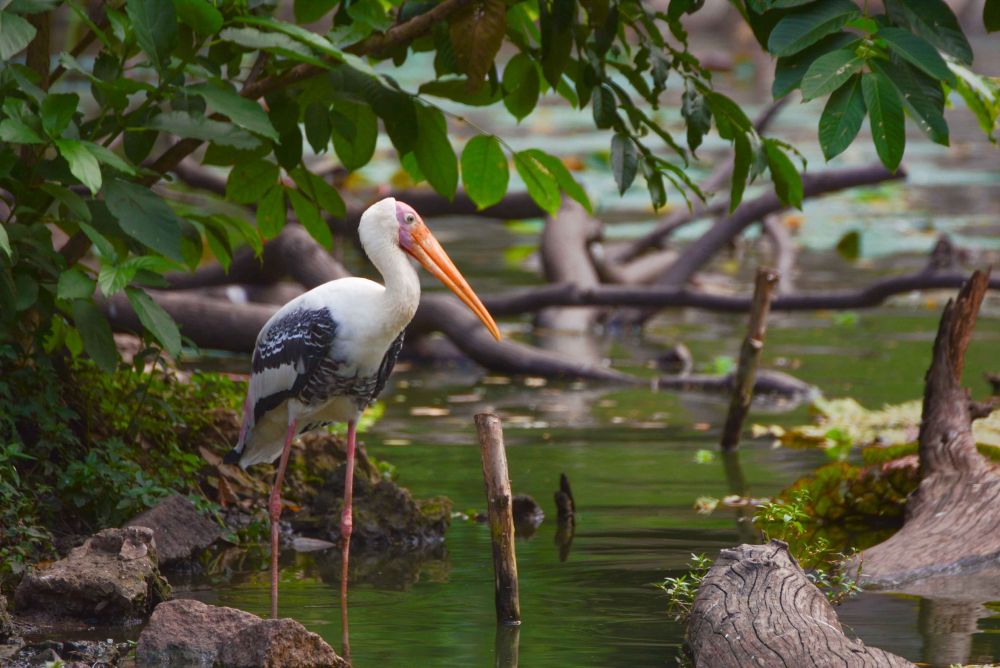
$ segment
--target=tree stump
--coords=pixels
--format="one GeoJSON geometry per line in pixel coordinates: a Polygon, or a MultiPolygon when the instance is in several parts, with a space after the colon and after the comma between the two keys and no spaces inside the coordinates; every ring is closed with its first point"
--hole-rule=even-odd
{"type": "Polygon", "coordinates": [[[848,569],[857,568],[857,560],[862,560],[862,581],[866,586],[897,590],[909,583],[940,575],[970,574],[995,565],[1000,557],[1000,473],[977,450],[971,426],[973,420],[989,414],[993,406],[971,402],[969,392],[961,386],[964,357],[989,280],[989,272],[976,272],[963,286],[955,300],[950,300],[944,310],[934,345],[932,362],[926,376],[922,419],[919,436],[920,484],[908,499],[904,526],[888,540],[864,551],[848,569]]]}
{"type": "Polygon", "coordinates": [[[737,548],[723,550],[701,584],[688,621],[686,641],[696,667],[715,668],[758,666],[869,666],[881,668],[912,667],[912,663],[900,657],[851,639],[845,635],[834,610],[825,597],[808,579],[783,542],[772,540],[768,545],[742,545],[737,548]]]}

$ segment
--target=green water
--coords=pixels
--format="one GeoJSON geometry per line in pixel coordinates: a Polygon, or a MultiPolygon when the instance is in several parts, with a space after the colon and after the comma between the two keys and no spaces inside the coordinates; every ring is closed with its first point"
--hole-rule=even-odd
{"type": "MultiPolygon", "coordinates": [[[[651,584],[682,572],[691,553],[715,553],[748,538],[732,510],[720,509],[708,516],[696,514],[692,504],[699,495],[722,497],[730,491],[722,461],[695,463],[695,451],[714,448],[726,406],[722,398],[572,384],[527,387],[524,381],[482,377],[476,368],[460,367],[431,371],[401,370],[385,395],[386,415],[363,439],[370,452],[397,465],[400,481],[418,496],[447,495],[461,512],[484,508],[479,456],[471,416],[489,409],[503,415],[514,492],[533,495],[548,514],[535,536],[517,542],[523,620],[518,643],[520,666],[672,665],[684,631],[666,616],[664,595],[651,584]],[[577,530],[566,560],[561,562],[555,535],[553,494],[561,472],[569,475],[578,507],[577,530]],[[448,415],[412,416],[416,407],[447,408],[448,415]]],[[[422,558],[390,562],[352,585],[350,603],[352,654],[356,666],[481,666],[494,664],[495,650],[491,552],[487,527],[458,517],[442,549],[422,558]]],[[[828,314],[776,318],[769,335],[765,365],[774,368],[780,361],[833,397],[849,393],[870,406],[918,397],[937,311],[904,307],[864,312],[855,326],[834,326],[828,314]]],[[[285,554],[282,572],[282,614],[295,618],[339,647],[339,566],[334,556],[285,554]]],[[[920,599],[867,594],[841,608],[844,623],[866,641],[921,661],[924,642],[917,624],[920,599]]],[[[677,330],[698,358],[735,351],[741,318],[696,314],[696,322],[655,328],[647,341],[604,341],[608,349],[618,350],[617,366],[638,365],[642,358],[623,356],[622,348],[654,353],[656,336],[677,330]]],[[[822,461],[816,455],[772,449],[764,442],[747,442],[740,454],[740,465],[752,495],[769,496],[822,461]]],[[[270,607],[266,571],[241,572],[230,585],[185,594],[266,615],[270,607]]],[[[981,369],[993,368],[1000,339],[1000,320],[982,318],[968,360],[967,382],[982,393],[981,369]]],[[[972,637],[973,657],[1000,657],[999,616],[980,620],[981,631],[972,637]]],[[[784,413],[754,412],[751,421],[793,424],[807,419],[806,407],[784,413]]]]}

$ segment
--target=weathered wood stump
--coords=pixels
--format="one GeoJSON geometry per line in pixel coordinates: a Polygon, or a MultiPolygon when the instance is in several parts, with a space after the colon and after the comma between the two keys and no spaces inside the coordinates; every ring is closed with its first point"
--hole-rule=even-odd
{"type": "Polygon", "coordinates": [[[815,587],[781,541],[773,540],[768,545],[742,545],[736,548],[723,550],[701,584],[688,621],[686,641],[696,667],[717,668],[759,666],[832,666],[913,667],[912,663],[900,657],[849,638],[845,635],[833,608],[820,590],[815,587]]]}
{"type": "Polygon", "coordinates": [[[974,419],[988,415],[993,406],[973,402],[961,382],[965,354],[982,300],[989,283],[989,273],[976,271],[962,288],[957,298],[946,304],[934,345],[932,363],[926,375],[922,419],[919,436],[920,484],[908,499],[904,526],[889,539],[864,551],[849,568],[857,568],[857,560],[863,560],[862,581],[866,586],[898,590],[911,583],[934,576],[968,574],[993,566],[1000,560],[1000,475],[995,467],[977,451],[971,425],[974,419]]]}

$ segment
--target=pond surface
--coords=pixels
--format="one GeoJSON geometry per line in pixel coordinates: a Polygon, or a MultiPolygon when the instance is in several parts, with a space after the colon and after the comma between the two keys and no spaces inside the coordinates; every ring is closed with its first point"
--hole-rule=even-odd
{"type": "MultiPolygon", "coordinates": [[[[548,517],[532,538],[517,540],[523,622],[518,637],[519,664],[530,667],[674,665],[684,628],[668,619],[665,596],[653,584],[685,571],[691,553],[711,555],[753,536],[731,509],[702,515],[693,510],[696,497],[723,497],[731,491],[721,459],[697,464],[695,452],[715,449],[727,404],[722,397],[486,376],[476,367],[412,368],[402,363],[385,395],[385,416],[362,439],[370,453],[397,466],[399,482],[419,497],[445,495],[470,516],[485,506],[472,414],[493,410],[503,417],[514,493],[533,495],[548,517]],[[556,543],[553,495],[562,472],[570,478],[578,509],[576,534],[564,560],[556,543]]],[[[974,262],[996,261],[1000,241],[997,154],[960,106],[949,112],[953,140],[951,149],[931,145],[915,131],[908,134],[909,181],[808,202],[800,219],[797,288],[814,290],[845,288],[922,267],[940,231],[951,231],[957,244],[971,246],[974,262]],[[848,261],[833,251],[840,237],[853,229],[861,234],[861,259],[848,261]]],[[[352,651],[357,668],[400,666],[487,666],[497,658],[489,532],[483,525],[456,516],[442,550],[408,562],[387,564],[381,573],[353,586],[350,601],[352,651]]],[[[772,316],[763,366],[787,371],[815,385],[828,397],[852,396],[871,408],[919,397],[939,314],[948,293],[900,296],[885,307],[846,316],[829,313],[772,316]]],[[[579,154],[590,168],[580,174],[603,214],[622,221],[608,228],[610,238],[634,237],[653,225],[645,194],[639,186],[619,201],[603,161],[606,138],[594,139],[589,117],[554,104],[519,127],[481,112],[475,121],[521,145],[538,145],[560,155],[579,154]]],[[[647,363],[673,342],[684,341],[702,371],[737,355],[745,319],[680,309],[662,314],[640,334],[624,333],[585,341],[616,368],[648,374],[647,363]]],[[[478,220],[440,220],[430,224],[475,287],[484,293],[538,281],[529,260],[541,223],[500,224],[478,220]]],[[[924,618],[928,603],[916,597],[865,594],[840,607],[843,624],[866,641],[916,661],[941,658],[927,649],[937,641],[924,618]]],[[[287,555],[283,572],[281,610],[340,648],[339,569],[324,566],[324,555],[287,555]]],[[[822,455],[771,449],[768,443],[748,441],[740,451],[740,465],[752,496],[770,496],[823,462],[822,455]]],[[[967,361],[967,384],[983,395],[982,371],[1000,371],[1000,310],[994,300],[984,308],[967,361]]],[[[263,569],[234,577],[234,583],[183,594],[265,615],[269,612],[268,574],[263,569]]],[[[802,149],[814,170],[824,166],[815,142],[818,105],[792,106],[779,117],[773,131],[802,149]]],[[[996,605],[978,610],[978,631],[957,638],[962,661],[1000,659],[1000,614],[996,605]]],[[[788,411],[756,410],[747,421],[793,425],[809,421],[807,406],[788,411]]],[[[722,257],[712,269],[727,275],[732,285],[747,286],[753,259],[741,264],[722,257]]],[[[859,142],[836,161],[838,165],[863,164],[875,159],[865,127],[859,142]]],[[[507,335],[530,338],[530,321],[504,323],[507,335]]],[[[381,180],[392,168],[390,160],[365,171],[371,181],[381,180]]],[[[710,142],[702,151],[709,159],[723,148],[710,142]]],[[[737,94],[751,97],[734,81],[737,94]]]]}

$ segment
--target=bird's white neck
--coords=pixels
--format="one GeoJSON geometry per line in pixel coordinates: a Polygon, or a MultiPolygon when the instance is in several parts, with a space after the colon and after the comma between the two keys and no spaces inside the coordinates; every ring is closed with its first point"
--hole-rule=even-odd
{"type": "Polygon", "coordinates": [[[382,276],[386,290],[384,294],[383,312],[386,319],[385,325],[395,333],[401,332],[414,316],[420,300],[420,286],[419,277],[406,254],[394,240],[381,238],[377,239],[362,238],[362,244],[366,253],[373,264],[382,276]]]}

